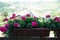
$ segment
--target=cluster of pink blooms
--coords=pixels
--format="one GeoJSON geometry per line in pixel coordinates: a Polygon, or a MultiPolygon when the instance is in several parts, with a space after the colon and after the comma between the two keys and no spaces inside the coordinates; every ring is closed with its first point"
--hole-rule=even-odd
{"type": "MultiPolygon", "coordinates": [[[[5,26],[4,27],[0,27],[0,31],[5,32],[6,32],[9,27],[9,24],[5,24],[5,26]]],[[[26,20],[26,17],[30,17],[30,14],[26,14],[26,16],[21,16],[21,20],[26,20]]],[[[37,22],[34,21],[30,24],[33,26],[37,26],[37,22]]],[[[10,20],[15,18],[16,16],[17,18],[16,14],[12,14],[12,17],[10,17],[10,20]]],[[[18,27],[19,24],[18,23],[14,23],[14,26],[17,27],[18,27]]],[[[9,20],[7,19],[9,18],[4,18],[3,20],[4,22],[9,20]]],[[[34,18],[37,18],[35,15],[34,18]]]]}
{"type": "Polygon", "coordinates": [[[7,31],[7,28],[3,27],[0,27],[0,31],[5,32],[7,31]]]}
{"type": "Polygon", "coordinates": [[[12,14],[12,18],[11,16],[10,19],[14,19],[16,16],[16,14],[12,14]]]}
{"type": "Polygon", "coordinates": [[[17,27],[18,27],[19,24],[18,23],[14,23],[14,26],[17,27]]]}
{"type": "Polygon", "coordinates": [[[56,17],[53,19],[57,22],[60,22],[60,17],[56,17]]]}
{"type": "MultiPolygon", "coordinates": [[[[37,22],[34,21],[30,24],[33,26],[37,26],[37,22]]],[[[22,20],[26,20],[26,17],[24,16],[21,17],[22,20]]],[[[30,14],[26,14],[27,17],[30,17],[30,14]]],[[[35,15],[34,18],[37,18],[35,15]]]]}
{"type": "MultiPolygon", "coordinates": [[[[57,22],[60,22],[60,17],[55,17],[53,20],[57,22]]],[[[50,15],[46,15],[46,18],[50,18],[51,16],[50,15]]]]}
{"type": "Polygon", "coordinates": [[[4,22],[9,20],[7,19],[9,18],[4,18],[3,22],[4,20],[4,22]]]}
{"type": "MultiPolygon", "coordinates": [[[[0,27],[0,31],[5,32],[6,32],[8,27],[9,27],[9,24],[5,24],[5,27],[0,27]]],[[[26,20],[26,17],[30,17],[30,14],[26,14],[26,16],[23,16],[22,15],[21,20],[26,20]]],[[[36,23],[38,22],[32,21],[31,25],[35,27],[39,24],[36,23]]],[[[17,17],[16,14],[12,14],[12,17],[10,17],[10,20],[16,18],[17,17]]],[[[55,17],[54,19],[56,22],[60,22],[60,18],[59,17],[55,17]]],[[[18,23],[14,23],[14,25],[12,26],[18,27],[19,24],[18,23]]],[[[8,18],[5,18],[3,21],[6,22],[4,21],[8,21],[8,18]]],[[[50,15],[46,15],[46,18],[50,18],[50,15]]],[[[34,18],[37,18],[35,15],[34,18]]]]}
{"type": "Polygon", "coordinates": [[[50,15],[46,15],[46,18],[50,18],[50,15]]]}
{"type": "Polygon", "coordinates": [[[26,17],[24,16],[21,17],[22,20],[26,20],[26,17]]]}
{"type": "MultiPolygon", "coordinates": [[[[8,30],[9,24],[8,23],[3,26],[5,27],[0,27],[0,31],[5,32],[8,30]]],[[[12,18],[11,16],[10,19],[14,19],[16,16],[16,14],[12,14],[12,18]]],[[[9,19],[8,18],[4,18],[3,21],[4,22],[8,21],[9,19]]],[[[14,26],[16,26],[15,23],[14,26]]]]}
{"type": "Polygon", "coordinates": [[[37,23],[33,21],[31,25],[33,26],[37,26],[37,23]]]}

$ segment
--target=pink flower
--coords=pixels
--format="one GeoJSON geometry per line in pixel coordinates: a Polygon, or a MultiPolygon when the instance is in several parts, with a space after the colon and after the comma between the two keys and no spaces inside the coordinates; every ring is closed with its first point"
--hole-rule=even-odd
{"type": "Polygon", "coordinates": [[[54,19],[56,22],[60,22],[60,18],[59,17],[55,17],[54,19]]]}
{"type": "Polygon", "coordinates": [[[9,20],[7,19],[9,18],[4,18],[3,20],[4,22],[9,20]]]}
{"type": "Polygon", "coordinates": [[[21,18],[22,20],[26,20],[26,19],[23,15],[21,18]]]}
{"type": "Polygon", "coordinates": [[[60,22],[60,19],[56,20],[59,22],[60,22]]]}
{"type": "Polygon", "coordinates": [[[14,16],[16,16],[16,14],[12,14],[12,18],[14,16]]]}
{"type": "Polygon", "coordinates": [[[59,18],[59,17],[55,17],[54,20],[60,19],[59,18]]]}
{"type": "Polygon", "coordinates": [[[37,18],[35,15],[34,18],[37,18]]]}
{"type": "Polygon", "coordinates": [[[18,27],[19,24],[18,23],[14,23],[14,26],[17,27],[18,27]]]}
{"type": "Polygon", "coordinates": [[[8,28],[9,26],[9,24],[5,24],[5,27],[8,28]]]}
{"type": "Polygon", "coordinates": [[[14,16],[16,16],[16,14],[11,14],[14,16]]]}
{"type": "Polygon", "coordinates": [[[10,17],[10,19],[14,19],[14,17],[10,17]]]}
{"type": "Polygon", "coordinates": [[[7,28],[3,27],[0,27],[0,31],[5,32],[7,31],[7,28]]]}
{"type": "Polygon", "coordinates": [[[46,15],[46,18],[50,18],[50,15],[46,15]]]}
{"type": "Polygon", "coordinates": [[[27,17],[30,17],[30,14],[26,14],[27,17]]]}
{"type": "Polygon", "coordinates": [[[15,18],[16,16],[16,14],[12,14],[12,18],[15,18]]]}
{"type": "Polygon", "coordinates": [[[37,26],[37,23],[36,22],[32,22],[32,26],[37,26]]]}
{"type": "Polygon", "coordinates": [[[12,18],[11,16],[10,19],[14,19],[16,16],[16,14],[12,14],[12,18]]]}

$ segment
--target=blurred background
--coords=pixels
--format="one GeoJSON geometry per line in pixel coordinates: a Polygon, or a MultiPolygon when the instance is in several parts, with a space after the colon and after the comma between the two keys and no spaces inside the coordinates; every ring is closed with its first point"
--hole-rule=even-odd
{"type": "MultiPolygon", "coordinates": [[[[23,15],[27,13],[33,13],[35,16],[40,17],[38,16],[43,17],[47,14],[49,14],[53,16],[53,17],[56,16],[60,16],[60,0],[0,0],[0,26],[4,25],[6,23],[2,21],[5,17],[8,17],[9,18],[11,14],[16,13],[14,14],[20,15],[18,14],[23,15]]],[[[0,34],[2,34],[1,31],[0,34]]]]}

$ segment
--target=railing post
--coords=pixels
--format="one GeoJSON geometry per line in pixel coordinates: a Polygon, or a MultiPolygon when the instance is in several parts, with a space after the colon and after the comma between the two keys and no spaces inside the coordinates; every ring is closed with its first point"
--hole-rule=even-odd
{"type": "Polygon", "coordinates": [[[44,30],[42,30],[42,40],[44,40],[44,30]]]}

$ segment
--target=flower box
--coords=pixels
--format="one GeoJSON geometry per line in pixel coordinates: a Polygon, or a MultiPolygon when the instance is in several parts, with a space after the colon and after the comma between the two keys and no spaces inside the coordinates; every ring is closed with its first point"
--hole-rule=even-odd
{"type": "Polygon", "coordinates": [[[20,36],[38,36],[42,37],[45,36],[49,36],[49,33],[51,29],[47,28],[14,28],[12,32],[11,31],[9,36],[11,37],[15,37],[16,38],[20,36]]]}
{"type": "Polygon", "coordinates": [[[12,37],[16,38],[22,36],[28,36],[26,37],[33,36],[39,36],[43,38],[43,37],[48,36],[49,36],[49,32],[52,30],[55,31],[56,34],[54,35],[58,37],[60,36],[60,33],[59,29],[46,28],[14,28],[12,32],[11,31],[9,36],[12,37]]]}
{"type": "Polygon", "coordinates": [[[43,29],[39,28],[14,28],[12,32],[11,32],[9,36],[12,37],[16,37],[14,38],[21,36],[42,36],[43,29]]]}

